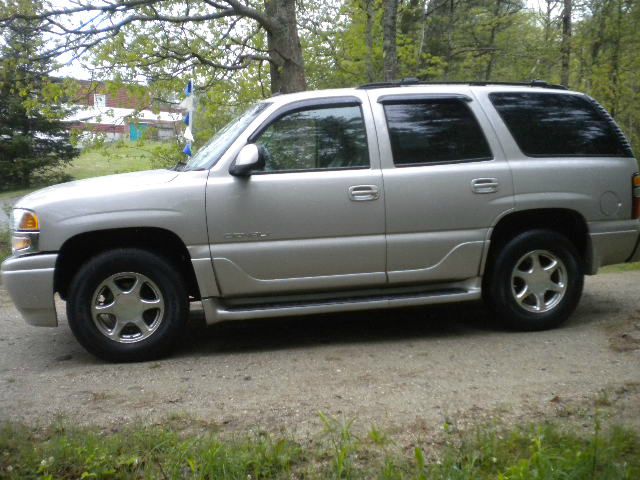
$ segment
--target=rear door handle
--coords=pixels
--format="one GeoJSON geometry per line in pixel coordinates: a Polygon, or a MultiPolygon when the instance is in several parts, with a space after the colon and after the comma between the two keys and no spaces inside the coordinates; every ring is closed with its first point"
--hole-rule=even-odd
{"type": "Polygon", "coordinates": [[[494,178],[479,178],[471,180],[471,187],[474,193],[480,194],[484,194],[493,193],[497,192],[499,188],[499,184],[498,179],[494,178]]]}
{"type": "Polygon", "coordinates": [[[379,188],[375,185],[358,185],[349,187],[349,196],[352,201],[368,201],[375,200],[379,198],[379,188]]]}

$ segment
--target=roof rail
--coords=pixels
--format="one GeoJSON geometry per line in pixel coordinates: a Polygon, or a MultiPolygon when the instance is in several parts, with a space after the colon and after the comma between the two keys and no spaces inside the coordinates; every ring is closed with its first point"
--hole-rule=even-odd
{"type": "Polygon", "coordinates": [[[398,81],[371,83],[359,86],[358,89],[370,89],[383,88],[398,87],[416,85],[458,85],[481,86],[493,85],[512,86],[524,86],[564,90],[569,90],[566,86],[548,83],[542,80],[533,80],[529,82],[506,82],[484,81],[422,81],[416,78],[406,78],[398,81]]]}

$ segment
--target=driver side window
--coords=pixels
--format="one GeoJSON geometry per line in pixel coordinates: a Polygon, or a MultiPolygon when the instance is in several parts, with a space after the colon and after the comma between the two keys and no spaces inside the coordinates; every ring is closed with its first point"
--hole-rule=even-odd
{"type": "Polygon", "coordinates": [[[264,131],[256,142],[260,147],[265,160],[265,172],[274,172],[359,168],[369,168],[369,158],[365,128],[360,106],[335,106],[324,108],[317,108],[290,113],[277,120],[264,131]]]}

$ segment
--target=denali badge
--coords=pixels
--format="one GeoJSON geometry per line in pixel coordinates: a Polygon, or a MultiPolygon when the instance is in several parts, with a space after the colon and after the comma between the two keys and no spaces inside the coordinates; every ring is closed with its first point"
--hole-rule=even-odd
{"type": "Polygon", "coordinates": [[[251,232],[249,233],[225,233],[223,237],[227,240],[252,240],[266,238],[271,235],[267,233],[257,232],[251,232]]]}

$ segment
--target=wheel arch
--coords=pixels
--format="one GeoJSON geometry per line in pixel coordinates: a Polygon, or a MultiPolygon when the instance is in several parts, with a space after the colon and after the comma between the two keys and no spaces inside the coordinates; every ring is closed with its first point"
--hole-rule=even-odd
{"type": "Polygon", "coordinates": [[[489,249],[483,264],[483,274],[491,267],[492,261],[500,248],[517,235],[528,230],[537,229],[548,229],[562,234],[573,244],[580,256],[579,260],[584,272],[588,274],[592,271],[593,257],[587,223],[583,215],[573,209],[551,208],[523,210],[512,212],[502,217],[491,230],[489,241],[489,249]]]}
{"type": "Polygon", "coordinates": [[[173,263],[184,279],[186,288],[189,296],[197,299],[201,298],[196,277],[189,252],[185,244],[175,233],[165,229],[152,227],[109,229],[81,233],[74,236],[65,241],[59,251],[54,274],[54,292],[58,292],[62,298],[66,299],[68,292],[68,288],[74,275],[85,262],[97,254],[106,251],[121,248],[137,248],[153,252],[167,259],[173,263]]]}

